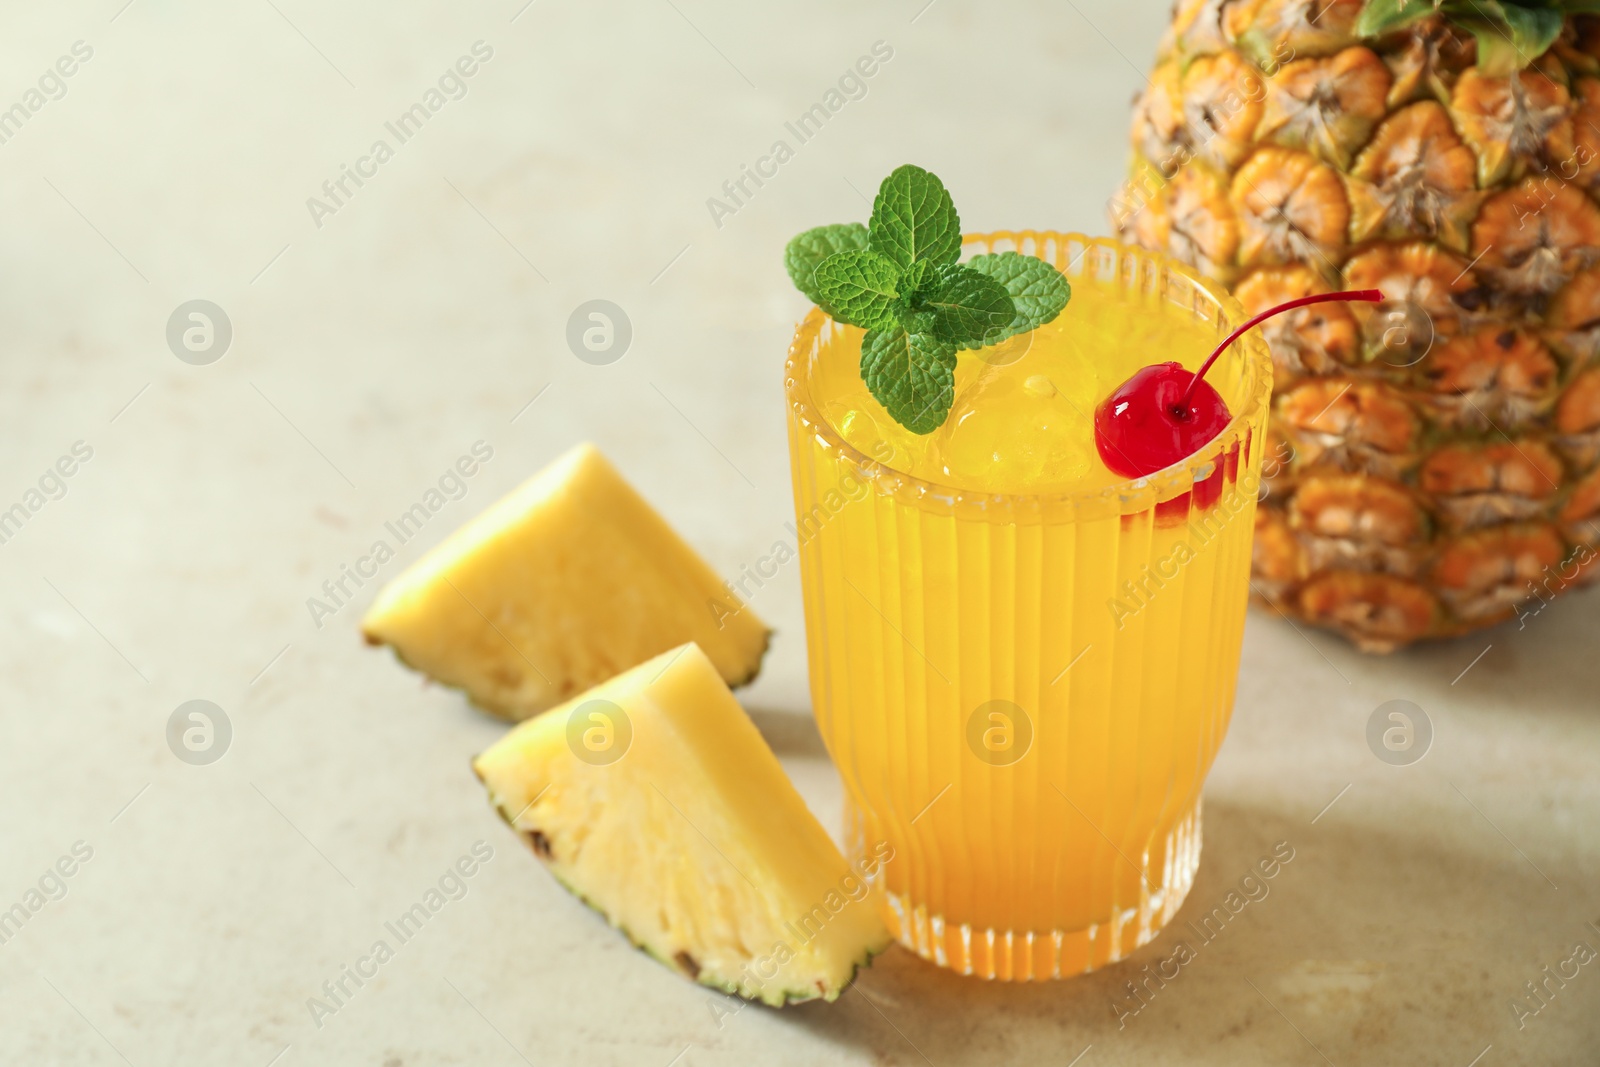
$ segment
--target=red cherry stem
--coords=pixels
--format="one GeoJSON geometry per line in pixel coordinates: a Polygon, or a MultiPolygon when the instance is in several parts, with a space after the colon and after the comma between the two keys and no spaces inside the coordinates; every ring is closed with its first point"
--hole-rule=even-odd
{"type": "Polygon", "coordinates": [[[1200,381],[1224,351],[1244,334],[1262,322],[1287,311],[1310,305],[1327,302],[1380,302],[1385,298],[1379,289],[1353,290],[1305,296],[1270,308],[1249,319],[1230,334],[1211,354],[1195,374],[1174,412],[1181,418],[1187,418],[1191,399],[1200,381]]]}

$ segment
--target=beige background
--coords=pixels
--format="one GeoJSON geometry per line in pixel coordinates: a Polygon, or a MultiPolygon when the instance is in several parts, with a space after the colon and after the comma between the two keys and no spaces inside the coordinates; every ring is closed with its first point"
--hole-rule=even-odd
{"type": "MultiPolygon", "coordinates": [[[[1249,622],[1236,720],[1207,788],[1205,861],[1182,920],[1212,908],[1274,842],[1289,841],[1296,859],[1156,1000],[1119,1030],[1111,1005],[1138,967],[1172,951],[1168,938],[1102,975],[1015,988],[954,978],[893,950],[838,1004],[722,1015],[724,1001],[644,959],[559,888],[494,819],[466,764],[501,728],[357,641],[354,625],[374,586],[317,629],[304,604],[479,439],[495,457],[384,571],[386,577],[574,441],[592,438],[725,574],[766,553],[790,516],[780,362],[801,302],[780,270],[781,244],[802,227],[866,217],[865,193],[895,164],[916,160],[948,180],[970,230],[1026,225],[1099,231],[1122,166],[1127,108],[1167,15],[1155,2],[739,4],[704,0],[360,5],[258,0],[223,3],[9,3],[0,18],[0,108],[81,39],[94,55],[0,150],[1,506],[10,506],[79,439],[94,455],[0,552],[0,909],[12,905],[80,839],[94,855],[0,952],[0,1063],[119,1064],[869,1064],[1580,1064],[1600,1059],[1600,961],[1589,965],[1519,1032],[1510,1004],[1580,940],[1600,949],[1597,594],[1573,597],[1516,626],[1378,661],[1258,614],[1249,622]],[[342,1011],[316,1028],[305,1003],[481,838],[495,857],[342,1011]],[[467,87],[319,229],[304,204],[479,39],[495,50],[467,87]],[[717,228],[704,203],[880,39],[895,56],[758,194],[717,228]],[[1413,767],[1384,766],[1363,740],[1369,713],[1390,698],[1416,701],[1437,730],[1431,753],[1413,767]],[[593,297],[616,301],[633,322],[632,348],[610,367],[581,364],[563,341],[571,309],[593,297]],[[181,364],[163,339],[168,315],[193,297],[216,301],[235,327],[227,356],[209,367],[181,364]],[[222,705],[235,728],[231,749],[212,766],[185,766],[163,738],[173,708],[195,697],[222,705]]],[[[797,572],[791,565],[754,597],[780,634],[747,703],[821,817],[836,820],[839,790],[809,720],[797,572]]]]}

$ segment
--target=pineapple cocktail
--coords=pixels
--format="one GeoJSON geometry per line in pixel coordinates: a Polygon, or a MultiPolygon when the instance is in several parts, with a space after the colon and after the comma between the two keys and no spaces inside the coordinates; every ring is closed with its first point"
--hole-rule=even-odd
{"type": "Polygon", "coordinates": [[[1016,980],[1078,973],[1122,957],[1154,935],[1181,904],[1199,861],[1200,788],[1230,718],[1247,595],[1251,537],[1271,370],[1266,348],[1254,334],[1226,351],[1206,377],[1233,415],[1221,433],[1175,465],[1131,482],[1107,467],[1096,448],[1094,408],[1142,366],[1173,359],[1193,370],[1242,317],[1236,304],[1156,255],[1078,237],[1022,232],[965,239],[963,261],[1009,248],[1050,263],[1071,281],[1071,302],[1051,322],[991,346],[974,346],[953,359],[948,417],[928,432],[915,433],[878,401],[861,374],[864,332],[814,310],[799,330],[787,364],[790,435],[814,705],[820,729],[845,783],[852,813],[851,849],[865,855],[886,841],[894,853],[880,875],[895,936],[921,955],[962,972],[1016,980]]]}

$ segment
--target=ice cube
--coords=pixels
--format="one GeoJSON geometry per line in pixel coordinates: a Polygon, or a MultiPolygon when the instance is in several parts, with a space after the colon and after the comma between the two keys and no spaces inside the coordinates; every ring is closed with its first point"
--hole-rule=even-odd
{"type": "Polygon", "coordinates": [[[844,440],[868,458],[897,470],[919,475],[925,473],[919,467],[927,450],[927,439],[914,434],[900,426],[880,407],[875,413],[863,405],[847,402],[825,405],[824,416],[844,440]]]}
{"type": "Polygon", "coordinates": [[[935,435],[935,448],[947,477],[958,486],[981,491],[1027,492],[1066,487],[1089,474],[1093,455],[1092,410],[1097,384],[1080,374],[1067,381],[1057,367],[1025,368],[1022,363],[984,370],[972,383],[958,393],[949,419],[935,435]]]}

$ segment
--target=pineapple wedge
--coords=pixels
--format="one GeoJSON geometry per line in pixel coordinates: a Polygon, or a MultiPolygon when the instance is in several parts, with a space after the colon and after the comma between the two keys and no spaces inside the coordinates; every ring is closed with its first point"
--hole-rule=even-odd
{"type": "Polygon", "coordinates": [[[445,684],[461,688],[475,704],[504,719],[522,720],[657,654],[692,640],[702,647],[728,685],[744,685],[756,676],[769,640],[769,629],[589,443],[573,448],[438,545],[380,592],[361,625],[368,643],[390,645],[403,662],[445,684]]]}
{"type": "Polygon", "coordinates": [[[559,881],[652,956],[702,984],[772,1005],[839,997],[858,969],[890,939],[866,880],[893,856],[887,844],[850,866],[813,816],[705,653],[692,643],[657,657],[516,728],[472,763],[502,818],[527,841],[559,881]]]}

